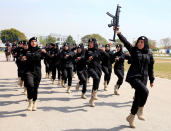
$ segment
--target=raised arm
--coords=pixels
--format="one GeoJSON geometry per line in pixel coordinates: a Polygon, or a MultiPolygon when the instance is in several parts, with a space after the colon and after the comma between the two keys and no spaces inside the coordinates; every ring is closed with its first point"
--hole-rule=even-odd
{"type": "MultiPolygon", "coordinates": [[[[119,38],[121,41],[121,43],[122,41],[125,47],[126,47],[129,52],[131,52],[132,48],[133,48],[132,44],[128,41],[127,40],[121,33],[118,27],[117,32],[117,34],[119,38]]],[[[113,27],[114,32],[115,31],[115,27],[113,27]]]]}
{"type": "Polygon", "coordinates": [[[127,39],[120,33],[117,34],[119,38],[121,41],[121,43],[122,41],[125,47],[126,47],[129,52],[131,52],[131,51],[133,47],[129,41],[127,41],[127,39]]]}

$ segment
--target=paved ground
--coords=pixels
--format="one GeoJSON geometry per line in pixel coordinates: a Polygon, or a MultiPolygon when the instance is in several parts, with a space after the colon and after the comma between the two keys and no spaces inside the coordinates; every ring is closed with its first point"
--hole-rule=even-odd
{"type": "Polygon", "coordinates": [[[44,65],[42,69],[42,74],[43,78],[39,89],[38,102],[38,111],[32,112],[28,112],[26,109],[28,104],[26,101],[26,97],[23,93],[23,89],[17,87],[17,70],[16,66],[14,62],[4,62],[4,55],[0,53],[0,131],[133,131],[131,130],[140,131],[171,131],[171,94],[171,80],[156,78],[155,86],[152,90],[148,85],[150,92],[149,98],[145,108],[145,114],[147,118],[146,122],[140,121],[136,118],[135,122],[138,128],[134,129],[130,129],[125,119],[128,114],[131,107],[134,90],[125,82],[124,83],[120,90],[120,96],[113,96],[113,87],[117,80],[115,76],[113,75],[109,86],[109,90],[105,92],[103,90],[103,79],[101,80],[100,89],[98,93],[99,100],[96,101],[96,108],[89,107],[88,102],[90,97],[90,93],[92,81],[88,86],[88,90],[87,95],[88,99],[84,100],[80,99],[81,92],[75,92],[75,86],[77,82],[76,77],[73,81],[72,93],[70,94],[65,93],[66,89],[56,85],[51,84],[50,80],[44,79],[45,74],[44,71],[44,65]]]}

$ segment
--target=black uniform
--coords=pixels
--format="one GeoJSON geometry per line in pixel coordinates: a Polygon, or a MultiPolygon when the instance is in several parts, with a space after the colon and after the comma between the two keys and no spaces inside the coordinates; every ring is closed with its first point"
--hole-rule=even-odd
{"type": "Polygon", "coordinates": [[[82,52],[80,53],[79,54],[77,50],[77,53],[75,57],[76,68],[78,77],[80,81],[79,84],[82,85],[83,85],[82,93],[84,93],[85,95],[87,88],[87,76],[88,78],[87,72],[86,61],[85,57],[85,53],[84,46],[83,45],[79,45],[78,48],[81,48],[82,52]],[[79,60],[76,58],[80,57],[82,59],[79,60]]]}
{"type": "MultiPolygon", "coordinates": [[[[71,86],[72,84],[72,80],[73,66],[73,60],[74,52],[70,51],[70,49],[66,50],[63,48],[63,49],[60,55],[61,57],[61,61],[62,75],[62,81],[63,79],[66,83],[67,78],[68,80],[68,86],[71,86]],[[66,55],[68,55],[70,56],[66,58],[66,55]]],[[[69,46],[69,45],[70,44],[66,43],[64,44],[64,48],[66,46],[70,47],[69,46]]]]}
{"type": "Polygon", "coordinates": [[[118,85],[118,87],[119,89],[121,85],[122,85],[124,77],[124,63],[125,55],[122,50],[122,46],[123,45],[119,44],[115,47],[119,47],[118,46],[120,47],[120,51],[115,53],[114,55],[114,59],[117,58],[119,58],[119,60],[115,60],[114,71],[114,72],[118,78],[118,80],[116,84],[118,85]]]}
{"type": "MultiPolygon", "coordinates": [[[[22,58],[23,47],[18,46],[16,49],[16,62],[18,69],[18,77],[21,77],[23,72],[22,67],[21,56],[22,58]]],[[[17,44],[22,44],[22,41],[21,41],[17,44]]]]}
{"type": "MultiPolygon", "coordinates": [[[[26,88],[27,88],[28,99],[30,100],[33,99],[33,101],[36,101],[37,99],[38,88],[41,80],[41,59],[42,55],[41,50],[37,45],[37,47],[33,47],[30,45],[29,46],[29,48],[26,54],[27,61],[26,59],[27,65],[25,69],[25,80],[24,80],[26,88]]],[[[29,40],[29,44],[31,41],[37,39],[34,37],[29,40]]]]}
{"type": "MultiPolygon", "coordinates": [[[[102,52],[101,53],[102,65],[101,63],[102,67],[102,71],[104,72],[104,81],[106,81],[108,86],[111,77],[112,69],[112,64],[114,61],[113,56],[113,52],[109,50],[104,50],[106,51],[102,52]]],[[[105,47],[109,47],[108,43],[106,46],[105,44],[105,47]]]]}
{"type": "MultiPolygon", "coordinates": [[[[49,60],[48,56],[49,55],[44,55],[44,61],[46,74],[49,75],[50,72],[49,67],[49,60]]],[[[49,44],[46,44],[46,47],[44,49],[46,50],[47,54],[49,53],[49,44]]]]}
{"type": "Polygon", "coordinates": [[[60,78],[60,73],[59,75],[60,71],[60,54],[59,49],[57,45],[55,45],[53,49],[53,53],[54,55],[52,61],[52,79],[55,80],[56,78],[56,72],[58,68],[58,81],[60,78]]]}
{"type": "MultiPolygon", "coordinates": [[[[75,44],[73,44],[73,48],[70,50],[74,52],[74,56],[76,54],[75,51],[77,51],[77,45],[75,44]]],[[[74,60],[73,63],[73,72],[76,73],[76,64],[74,60]]]]}
{"type": "Polygon", "coordinates": [[[143,36],[138,38],[138,39],[136,44],[134,48],[126,39],[122,34],[118,34],[119,39],[123,42],[125,46],[128,50],[130,52],[131,58],[131,65],[129,69],[127,74],[126,81],[129,82],[133,89],[134,87],[135,91],[135,96],[132,107],[131,112],[131,114],[135,115],[137,112],[139,107],[143,107],[145,105],[149,92],[146,86],[147,84],[147,79],[149,75],[150,83],[153,83],[154,79],[153,67],[154,61],[153,56],[149,49],[148,44],[148,40],[147,38],[143,36]],[[144,47],[141,51],[137,48],[137,44],[139,40],[144,40],[144,47]]]}
{"type": "MultiPolygon", "coordinates": [[[[54,67],[55,59],[55,54],[56,52],[54,48],[55,44],[51,43],[50,43],[49,47],[49,51],[47,52],[49,67],[49,72],[53,72],[52,71],[54,67]]],[[[52,77],[51,75],[50,77],[52,77]]]]}
{"type": "Polygon", "coordinates": [[[94,48],[88,48],[88,50],[86,50],[85,56],[88,68],[88,70],[87,68],[89,76],[93,78],[93,91],[97,91],[98,90],[101,77],[102,73],[101,70],[101,66],[100,62],[101,60],[100,49],[99,51],[98,46],[95,39],[91,40],[94,42],[94,48]],[[93,58],[90,62],[89,58],[91,55],[93,58]]]}
{"type": "Polygon", "coordinates": [[[14,43],[13,43],[11,51],[13,57],[13,61],[15,61],[16,57],[15,55],[17,47],[18,46],[14,43]]]}
{"type": "MultiPolygon", "coordinates": [[[[27,62],[23,60],[23,56],[26,56],[26,54],[28,50],[29,49],[25,49],[23,47],[21,51],[20,49],[20,56],[18,57],[18,61],[20,61],[20,73],[21,77],[20,75],[22,81],[24,81],[25,74],[25,70],[27,65],[27,62]]],[[[25,41],[21,42],[24,44],[22,45],[27,45],[27,42],[25,41]]]]}

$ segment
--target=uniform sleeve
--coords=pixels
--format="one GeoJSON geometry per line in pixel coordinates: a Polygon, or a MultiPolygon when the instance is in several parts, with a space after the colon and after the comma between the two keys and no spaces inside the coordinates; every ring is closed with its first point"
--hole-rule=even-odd
{"type": "Polygon", "coordinates": [[[40,61],[42,57],[41,50],[41,49],[37,50],[36,52],[32,53],[27,53],[26,55],[27,59],[28,59],[32,61],[40,61]]]}
{"type": "Polygon", "coordinates": [[[131,51],[133,47],[130,43],[131,42],[128,42],[126,38],[120,33],[119,32],[118,36],[121,41],[121,43],[122,41],[125,47],[126,47],[129,52],[131,52],[131,51]]]}
{"type": "Polygon", "coordinates": [[[70,51],[68,55],[69,55],[69,58],[73,58],[75,55],[74,51],[70,51]]]}
{"type": "Polygon", "coordinates": [[[152,53],[150,53],[150,61],[148,69],[148,71],[150,83],[153,83],[155,78],[154,77],[154,59],[152,53]]]}
{"type": "Polygon", "coordinates": [[[81,58],[81,59],[85,59],[85,51],[82,51],[81,58]]]}
{"type": "Polygon", "coordinates": [[[100,52],[97,50],[96,50],[90,55],[94,58],[97,58],[99,56],[100,52]]]}

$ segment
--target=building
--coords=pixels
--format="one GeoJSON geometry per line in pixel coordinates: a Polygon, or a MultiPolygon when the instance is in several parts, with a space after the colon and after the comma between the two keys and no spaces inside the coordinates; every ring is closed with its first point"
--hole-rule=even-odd
{"type": "Polygon", "coordinates": [[[64,43],[66,41],[68,36],[63,35],[54,33],[49,34],[53,37],[54,37],[58,40],[55,42],[61,44],[64,43]]]}

